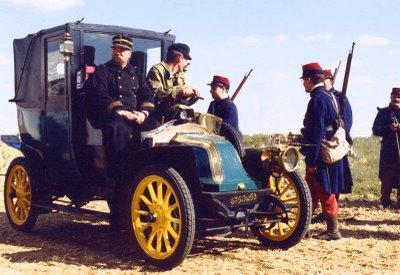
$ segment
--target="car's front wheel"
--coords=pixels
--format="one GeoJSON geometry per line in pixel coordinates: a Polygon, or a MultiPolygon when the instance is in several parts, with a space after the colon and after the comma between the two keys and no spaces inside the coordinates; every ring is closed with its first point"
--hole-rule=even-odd
{"type": "Polygon", "coordinates": [[[195,215],[193,201],[189,190],[184,180],[175,169],[161,165],[147,167],[136,175],[132,181],[127,184],[127,190],[125,195],[129,198],[127,206],[128,207],[130,231],[132,239],[139,253],[150,263],[163,268],[171,268],[181,263],[192,248],[195,232],[195,215]]]}
{"type": "Polygon", "coordinates": [[[275,213],[272,223],[269,219],[262,219],[259,224],[252,226],[252,232],[258,239],[263,246],[274,248],[281,248],[286,249],[295,245],[304,237],[307,232],[311,217],[311,196],[307,185],[296,171],[291,173],[284,173],[279,177],[270,176],[267,185],[272,193],[272,197],[264,202],[261,206],[261,211],[270,212],[275,213]]]}

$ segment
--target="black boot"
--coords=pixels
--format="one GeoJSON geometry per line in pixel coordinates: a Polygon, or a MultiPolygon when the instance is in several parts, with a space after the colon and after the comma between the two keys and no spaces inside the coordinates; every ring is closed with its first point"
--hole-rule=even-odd
{"type": "Polygon", "coordinates": [[[322,222],[326,221],[326,217],[324,213],[322,212],[318,214],[313,216],[311,219],[311,224],[320,223],[324,223],[322,222]]]}
{"type": "Polygon", "coordinates": [[[325,215],[327,226],[327,230],[318,235],[314,236],[313,237],[320,240],[325,240],[329,241],[334,240],[338,240],[342,238],[342,237],[338,229],[338,220],[337,215],[331,216],[325,215]]]}
{"type": "Polygon", "coordinates": [[[381,197],[380,202],[383,207],[384,208],[388,208],[391,204],[391,200],[389,199],[382,198],[381,197]]]}

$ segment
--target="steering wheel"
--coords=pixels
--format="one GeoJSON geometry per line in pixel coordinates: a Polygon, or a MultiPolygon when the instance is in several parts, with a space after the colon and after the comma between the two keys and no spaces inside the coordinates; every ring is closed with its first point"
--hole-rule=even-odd
{"type": "Polygon", "coordinates": [[[187,106],[191,106],[197,102],[199,100],[204,100],[204,98],[199,96],[191,96],[193,97],[183,98],[179,99],[179,103],[187,106]]]}

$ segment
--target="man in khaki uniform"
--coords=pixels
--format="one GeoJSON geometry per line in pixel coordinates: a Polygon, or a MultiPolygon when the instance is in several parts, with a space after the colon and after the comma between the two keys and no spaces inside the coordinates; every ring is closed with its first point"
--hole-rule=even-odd
{"type": "Polygon", "coordinates": [[[191,49],[186,44],[176,43],[169,46],[165,60],[153,66],[150,70],[147,76],[147,82],[153,90],[155,94],[155,102],[157,117],[161,120],[163,116],[168,110],[172,106],[176,104],[184,104],[186,99],[194,97],[199,95],[197,88],[186,84],[186,79],[185,72],[190,62],[191,58],[189,54],[191,49]]]}

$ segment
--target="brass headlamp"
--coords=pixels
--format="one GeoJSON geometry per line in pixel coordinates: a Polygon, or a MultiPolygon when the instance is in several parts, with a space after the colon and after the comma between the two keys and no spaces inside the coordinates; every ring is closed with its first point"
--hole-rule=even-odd
{"type": "Polygon", "coordinates": [[[299,152],[297,148],[288,144],[287,138],[284,135],[278,134],[272,136],[267,147],[263,149],[261,156],[261,160],[269,166],[273,171],[278,173],[287,172],[292,172],[297,169],[300,159],[299,152]]]}

